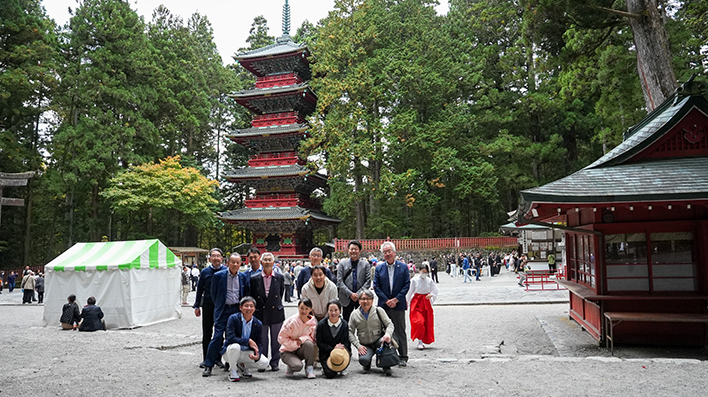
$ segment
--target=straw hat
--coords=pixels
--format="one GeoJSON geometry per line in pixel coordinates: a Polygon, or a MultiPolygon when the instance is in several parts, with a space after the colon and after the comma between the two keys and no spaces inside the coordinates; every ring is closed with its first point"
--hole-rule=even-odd
{"type": "Polygon", "coordinates": [[[331,351],[329,358],[327,360],[327,364],[330,369],[336,372],[340,372],[347,368],[350,362],[350,357],[346,350],[341,348],[336,348],[331,351]]]}

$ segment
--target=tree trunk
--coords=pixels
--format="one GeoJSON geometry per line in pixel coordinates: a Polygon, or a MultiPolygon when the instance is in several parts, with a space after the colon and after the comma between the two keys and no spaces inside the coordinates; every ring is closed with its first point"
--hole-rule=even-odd
{"type": "Polygon", "coordinates": [[[652,111],[676,90],[677,84],[673,68],[671,54],[663,17],[658,5],[658,0],[626,0],[628,12],[640,16],[635,18],[628,18],[632,29],[637,53],[637,67],[644,95],[647,110],[652,111]]]}
{"type": "Polygon", "coordinates": [[[28,193],[27,198],[26,213],[25,228],[24,254],[23,257],[23,266],[26,266],[30,264],[29,258],[31,243],[30,244],[31,236],[32,208],[33,195],[32,184],[32,180],[30,179],[27,184],[27,189],[28,193]]]}
{"type": "Polygon", "coordinates": [[[358,241],[364,238],[365,216],[364,203],[363,196],[361,196],[362,184],[361,175],[357,172],[357,168],[358,158],[354,157],[354,164],[354,180],[355,202],[356,231],[356,237],[358,241]]]}
{"type": "Polygon", "coordinates": [[[100,241],[98,229],[99,220],[98,209],[98,205],[99,187],[98,182],[92,186],[91,201],[91,215],[92,219],[90,227],[90,235],[91,241],[100,241]]]}

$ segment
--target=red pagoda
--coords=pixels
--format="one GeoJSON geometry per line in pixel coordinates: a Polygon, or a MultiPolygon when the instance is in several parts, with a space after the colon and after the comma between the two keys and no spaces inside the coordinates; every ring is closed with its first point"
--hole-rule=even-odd
{"type": "Polygon", "coordinates": [[[300,143],[309,136],[307,123],[305,117],[315,110],[317,97],[306,82],[312,77],[308,58],[310,54],[306,45],[293,42],[289,34],[290,26],[289,6],[286,0],[283,12],[283,35],[272,45],[238,54],[234,58],[257,78],[255,89],[232,93],[231,97],[254,114],[250,128],[237,131],[227,138],[258,152],[248,160],[248,167],[225,174],[225,179],[230,182],[247,185],[255,190],[255,194],[246,200],[244,208],[221,213],[220,217],[223,221],[240,225],[252,231],[253,235],[252,245],[263,251],[271,252],[279,258],[305,258],[313,246],[313,230],[341,222],[320,212],[321,205],[310,197],[313,191],[326,185],[327,177],[308,168],[306,159],[300,157],[298,151],[300,143]]]}

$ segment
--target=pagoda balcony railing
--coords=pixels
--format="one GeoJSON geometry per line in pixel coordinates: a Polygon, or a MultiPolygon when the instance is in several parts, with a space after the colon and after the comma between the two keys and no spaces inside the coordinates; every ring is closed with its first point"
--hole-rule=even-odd
{"type": "MultiPolygon", "coordinates": [[[[391,240],[383,239],[361,240],[363,251],[367,251],[380,253],[381,244],[387,241],[393,242],[396,247],[397,251],[445,250],[456,249],[482,249],[486,248],[493,249],[503,249],[516,248],[518,245],[518,239],[514,237],[460,237],[456,238],[409,239],[395,239],[391,240]]],[[[349,240],[345,240],[335,239],[335,250],[339,252],[346,252],[349,240]]]]}
{"type": "Polygon", "coordinates": [[[256,85],[257,89],[263,88],[267,88],[279,86],[286,86],[290,85],[299,84],[303,82],[298,76],[293,73],[283,73],[281,74],[271,75],[257,78],[256,85]]]}
{"type": "Polygon", "coordinates": [[[298,164],[304,165],[306,161],[302,159],[294,152],[277,152],[275,153],[265,153],[249,157],[248,165],[251,167],[276,166],[298,164]]]}
{"type": "Polygon", "coordinates": [[[291,124],[304,123],[304,119],[300,116],[298,112],[283,112],[279,113],[272,113],[260,115],[255,115],[251,123],[252,127],[256,128],[259,127],[264,127],[276,125],[287,125],[291,124]]]}

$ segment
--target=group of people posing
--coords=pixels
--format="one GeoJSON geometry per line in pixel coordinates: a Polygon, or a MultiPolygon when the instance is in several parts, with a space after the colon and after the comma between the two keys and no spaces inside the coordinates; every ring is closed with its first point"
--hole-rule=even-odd
{"type": "Polygon", "coordinates": [[[414,279],[410,279],[408,267],[396,258],[396,249],[394,243],[386,242],[380,247],[385,260],[374,267],[364,258],[360,257],[362,245],[353,239],[348,245],[349,258],[339,261],[335,272],[322,265],[322,251],[315,247],[309,254],[310,266],[301,269],[298,275],[299,300],[297,313],[286,319],[283,303],[285,284],[284,270],[276,266],[273,253],[262,253],[253,246],[248,252],[248,269],[240,272],[242,257],[236,253],[229,255],[226,266],[222,266],[223,252],[217,248],[210,250],[209,265],[200,274],[194,306],[195,315],[202,318],[203,376],[212,376],[214,366],[227,370],[231,381],[252,377],[251,371],[279,371],[281,361],[286,365],[285,376],[292,377],[304,369],[304,376],[311,379],[316,377],[315,366],[321,366],[323,375],[330,378],[345,374],[353,353],[366,372],[375,364],[390,376],[392,365],[406,366],[409,359],[405,315],[410,306],[411,339],[418,342],[419,350],[435,340],[432,305],[437,295],[437,286],[428,276],[430,269],[422,265],[414,279]]]}

